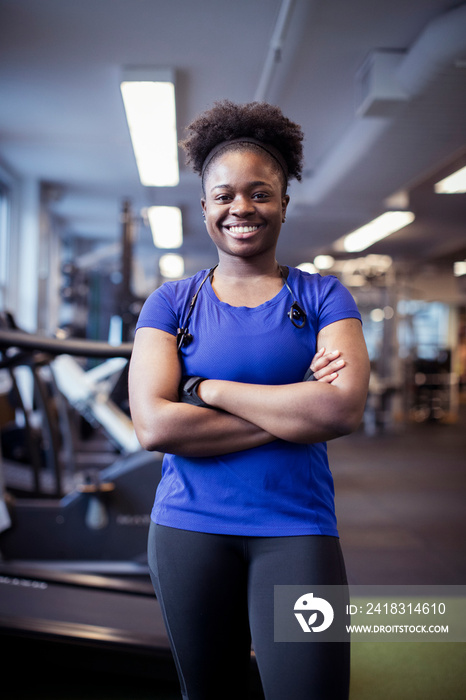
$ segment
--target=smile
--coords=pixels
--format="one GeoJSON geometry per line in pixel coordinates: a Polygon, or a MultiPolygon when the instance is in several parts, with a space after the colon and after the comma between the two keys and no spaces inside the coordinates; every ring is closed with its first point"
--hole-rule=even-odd
{"type": "Polygon", "coordinates": [[[228,229],[231,234],[244,234],[253,233],[258,230],[259,227],[257,225],[249,226],[241,226],[237,225],[235,226],[229,226],[228,229]]]}
{"type": "Polygon", "coordinates": [[[225,226],[226,230],[229,236],[238,240],[245,240],[246,238],[250,238],[259,230],[260,226],[245,226],[244,224],[241,226],[238,225],[234,226],[225,226]]]}

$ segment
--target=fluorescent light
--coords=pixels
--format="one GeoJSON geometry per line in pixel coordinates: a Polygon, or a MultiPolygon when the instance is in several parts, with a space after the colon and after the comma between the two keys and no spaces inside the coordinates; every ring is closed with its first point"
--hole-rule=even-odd
{"type": "Polygon", "coordinates": [[[367,224],[347,235],[344,239],[343,245],[346,252],[358,252],[363,250],[400,229],[409,224],[414,220],[415,216],[412,212],[406,211],[391,211],[383,214],[367,224]]]}
{"type": "Polygon", "coordinates": [[[434,186],[435,193],[443,194],[466,193],[466,166],[438,182],[434,186]]]}
{"type": "Polygon", "coordinates": [[[176,186],[179,182],[178,155],[176,124],[175,91],[174,84],[168,80],[169,75],[167,71],[162,71],[158,80],[158,73],[153,71],[154,78],[150,79],[150,71],[136,72],[128,71],[120,86],[133,147],[141,183],[146,186],[176,186]]]}
{"type": "Polygon", "coordinates": [[[184,273],[184,259],[180,255],[169,253],[161,256],[159,262],[159,268],[162,276],[168,279],[178,279],[182,277],[184,273]]]}
{"type": "Polygon", "coordinates": [[[377,323],[380,322],[384,320],[384,313],[383,309],[379,308],[374,308],[370,313],[370,317],[372,321],[377,323]]]}
{"type": "Polygon", "coordinates": [[[183,242],[182,217],[180,208],[169,206],[152,206],[147,209],[147,213],[154,243],[157,248],[180,248],[183,242]]]}
{"type": "Polygon", "coordinates": [[[461,276],[466,275],[466,260],[462,261],[454,262],[454,276],[458,276],[457,277],[461,276]]]}
{"type": "Polygon", "coordinates": [[[316,268],[323,270],[331,269],[334,265],[335,261],[333,257],[329,255],[317,255],[314,260],[314,264],[316,268]]]}

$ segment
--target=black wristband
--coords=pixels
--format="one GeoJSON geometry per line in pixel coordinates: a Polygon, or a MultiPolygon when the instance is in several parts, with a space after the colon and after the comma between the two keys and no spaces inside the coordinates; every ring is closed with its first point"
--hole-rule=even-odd
{"type": "Polygon", "coordinates": [[[302,381],[317,381],[311,368],[309,366],[309,368],[304,376],[302,381]]]}
{"type": "Polygon", "coordinates": [[[205,377],[193,376],[182,377],[179,387],[179,398],[180,402],[186,403],[197,406],[211,408],[211,407],[200,398],[197,392],[197,389],[200,383],[206,379],[205,377]]]}

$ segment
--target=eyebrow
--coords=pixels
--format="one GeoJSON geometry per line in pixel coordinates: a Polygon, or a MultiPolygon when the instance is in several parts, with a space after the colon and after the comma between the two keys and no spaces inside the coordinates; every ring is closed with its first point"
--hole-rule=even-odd
{"type": "MultiPolygon", "coordinates": [[[[265,181],[257,180],[249,183],[248,184],[249,187],[264,186],[271,186],[271,183],[265,181]]],[[[232,186],[226,183],[227,184],[222,184],[216,185],[210,189],[211,192],[216,189],[225,188],[231,188],[232,186]]]]}

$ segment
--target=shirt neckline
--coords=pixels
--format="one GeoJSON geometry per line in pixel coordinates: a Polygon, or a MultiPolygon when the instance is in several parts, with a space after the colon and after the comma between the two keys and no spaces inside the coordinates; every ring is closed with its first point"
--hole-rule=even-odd
{"type": "MultiPolygon", "coordinates": [[[[275,296],[259,305],[254,307],[244,306],[236,306],[220,300],[215,293],[212,286],[212,280],[210,276],[205,285],[206,290],[209,296],[216,304],[230,309],[245,310],[248,312],[260,311],[274,305],[279,303],[289,292],[284,282],[281,289],[275,296]]],[[[291,273],[291,268],[288,267],[287,283],[290,283],[291,273]]]]}

